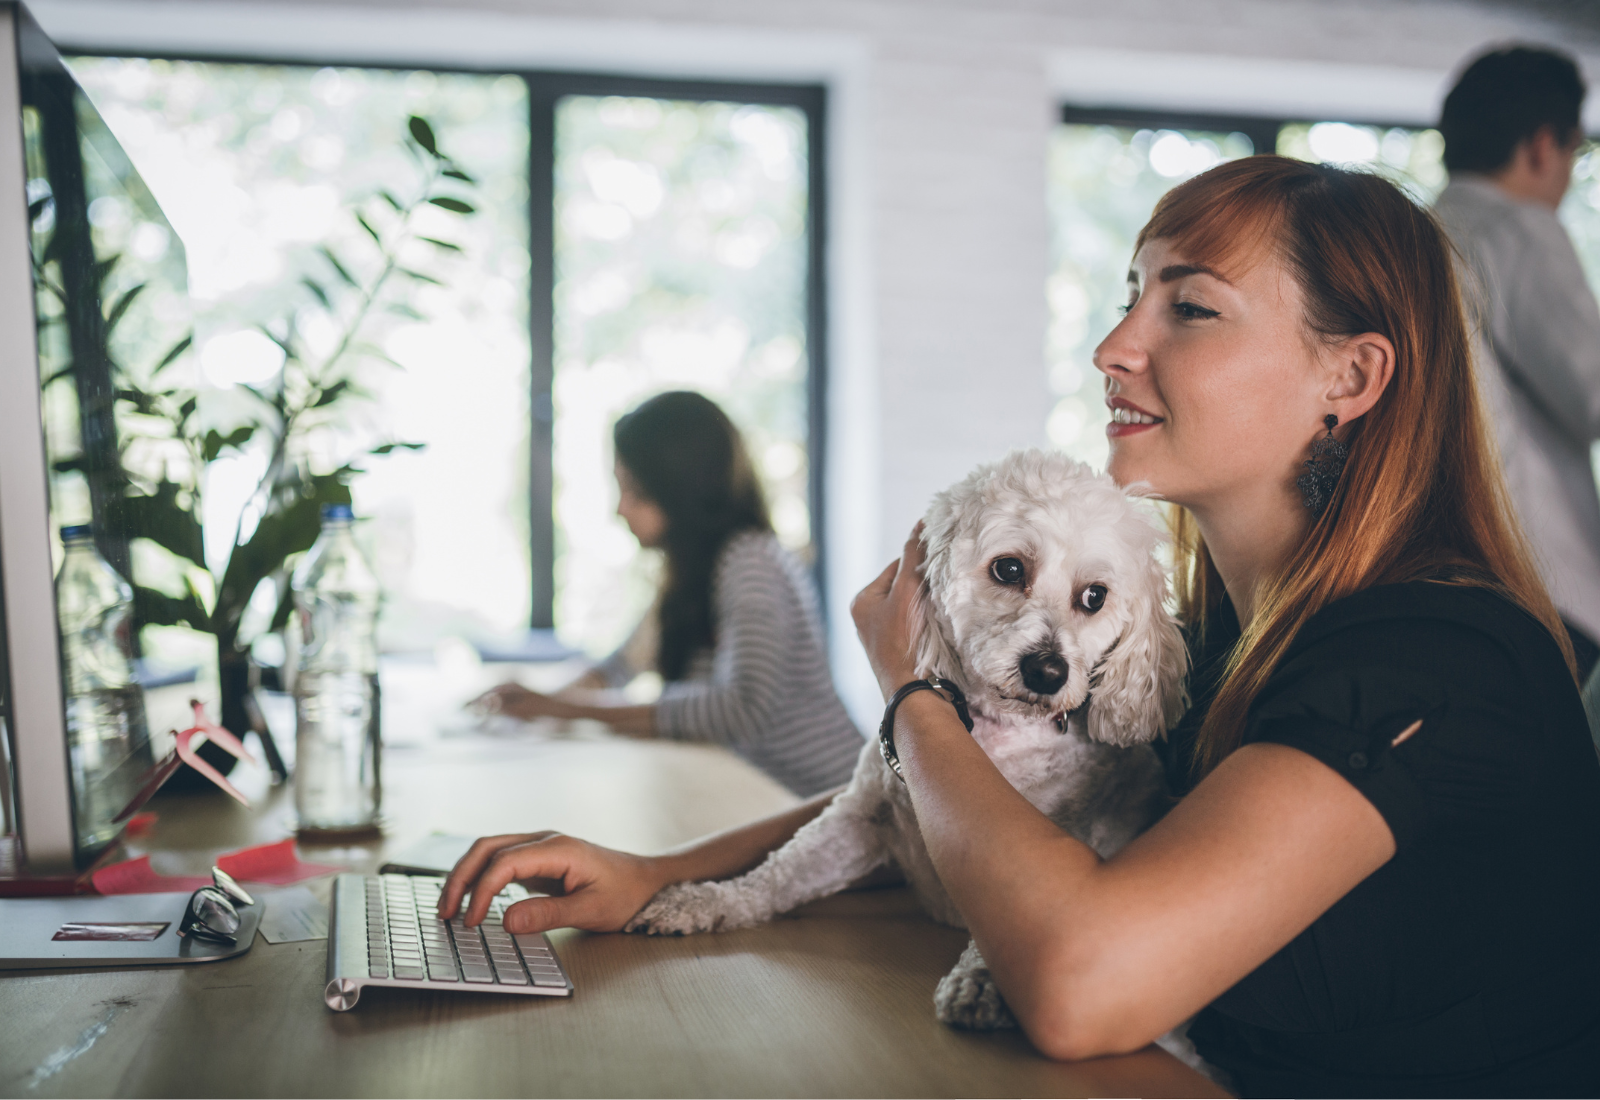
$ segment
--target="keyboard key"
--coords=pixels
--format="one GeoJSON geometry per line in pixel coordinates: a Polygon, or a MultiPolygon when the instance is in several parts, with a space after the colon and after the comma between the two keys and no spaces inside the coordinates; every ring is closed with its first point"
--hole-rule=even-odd
{"type": "Polygon", "coordinates": [[[459,974],[453,969],[448,970],[434,969],[430,968],[428,980],[432,982],[451,983],[456,983],[461,980],[459,974]]]}
{"type": "Polygon", "coordinates": [[[462,977],[464,982],[475,984],[494,984],[494,978],[492,972],[487,969],[471,969],[463,968],[462,977]]]}
{"type": "Polygon", "coordinates": [[[397,963],[393,970],[393,974],[396,979],[423,980],[426,976],[425,970],[419,966],[403,966],[397,963]]]}
{"type": "Polygon", "coordinates": [[[369,976],[376,979],[387,979],[389,976],[389,970],[385,967],[369,967],[369,976]]]}
{"type": "Polygon", "coordinates": [[[501,984],[525,986],[530,984],[530,979],[519,972],[497,972],[501,984]]]}
{"type": "Polygon", "coordinates": [[[532,985],[540,987],[563,987],[567,984],[564,980],[558,977],[549,977],[538,975],[534,975],[532,979],[532,985]]]}

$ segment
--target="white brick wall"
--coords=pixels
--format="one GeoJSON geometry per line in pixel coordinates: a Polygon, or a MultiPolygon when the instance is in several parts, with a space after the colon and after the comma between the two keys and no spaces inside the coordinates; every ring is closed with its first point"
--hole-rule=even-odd
{"type": "Polygon", "coordinates": [[[831,293],[830,600],[840,684],[863,726],[873,725],[878,702],[848,625],[848,597],[891,558],[930,494],[981,460],[1043,440],[1048,400],[1043,364],[1047,230],[1044,200],[1046,137],[1059,99],[1196,109],[1276,110],[1426,122],[1432,117],[1451,68],[1487,43],[1514,37],[1566,44],[1600,75],[1600,29],[1553,27],[1511,3],[1434,0],[517,0],[351,0],[313,5],[294,0],[31,0],[40,22],[63,44],[104,49],[167,50],[388,62],[566,68],[739,79],[819,80],[832,89],[831,293]]]}

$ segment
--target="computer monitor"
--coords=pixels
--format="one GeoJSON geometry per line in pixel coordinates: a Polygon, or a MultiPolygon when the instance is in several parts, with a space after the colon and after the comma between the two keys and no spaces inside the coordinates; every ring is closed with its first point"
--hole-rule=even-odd
{"type": "MultiPolygon", "coordinates": [[[[0,0],[0,723],[9,773],[1,784],[25,875],[40,876],[80,871],[117,838],[130,815],[175,766],[170,735],[141,727],[118,742],[97,746],[92,768],[72,754],[54,579],[62,553],[59,531],[67,525],[91,524],[99,554],[127,580],[155,593],[171,578],[139,575],[153,561],[166,565],[154,540],[135,538],[135,512],[183,464],[150,408],[150,394],[171,392],[172,363],[156,367],[189,331],[184,248],[139,176],[50,41],[22,5],[0,0]]],[[[133,645],[140,636],[136,610],[133,645]]]]}

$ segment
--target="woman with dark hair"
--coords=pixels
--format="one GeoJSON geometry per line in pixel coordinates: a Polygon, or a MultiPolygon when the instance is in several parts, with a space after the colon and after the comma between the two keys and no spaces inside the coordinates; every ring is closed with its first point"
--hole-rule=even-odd
{"type": "MultiPolygon", "coordinates": [[[[1569,642],[1514,521],[1482,408],[1449,248],[1435,220],[1381,177],[1260,155],[1215,167],[1165,195],[1135,245],[1126,315],[1095,352],[1112,412],[1110,473],[1122,484],[1145,483],[1175,506],[1180,610],[1192,641],[1191,709],[1165,741],[1174,808],[1110,860],[1058,829],[1005,781],[940,694],[916,691],[900,705],[890,730],[928,852],[1016,1020],[1044,1055],[1071,1059],[1138,1049],[1189,1018],[1196,1047],[1246,1095],[1351,1096],[1598,1095],[1600,1079],[1600,769],[1578,694],[1569,642]]],[[[471,923],[509,878],[566,878],[569,896],[528,900],[506,911],[507,929],[619,929],[667,882],[725,877],[755,863],[822,808],[821,800],[665,856],[644,858],[543,834],[480,840],[452,873],[440,909],[452,914],[472,886],[471,923]]],[[[901,557],[856,598],[853,617],[886,696],[913,679],[922,549],[915,533],[901,557]]]]}
{"type": "Polygon", "coordinates": [[[620,687],[651,667],[667,682],[658,703],[641,706],[596,705],[504,684],[474,702],[478,708],[525,718],[597,719],[628,735],[723,743],[797,794],[808,797],[846,782],[864,742],[833,689],[814,590],[805,568],[775,539],[761,488],[737,429],[717,405],[697,392],[673,391],[653,397],[619,419],[614,430],[615,472],[619,488],[618,512],[643,547],[663,549],[667,568],[655,607],[618,651],[571,686],[579,688],[620,687]]]}

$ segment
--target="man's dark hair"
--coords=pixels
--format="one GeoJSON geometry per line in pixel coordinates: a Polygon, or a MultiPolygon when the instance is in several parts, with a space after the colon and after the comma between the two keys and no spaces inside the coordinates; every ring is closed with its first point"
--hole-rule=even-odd
{"type": "Polygon", "coordinates": [[[1544,48],[1520,46],[1490,51],[1469,65],[1445,100],[1439,127],[1445,142],[1444,163],[1449,172],[1495,172],[1510,163],[1517,144],[1546,127],[1552,128],[1558,141],[1569,142],[1579,129],[1581,104],[1587,91],[1574,61],[1564,54],[1544,48]]]}

